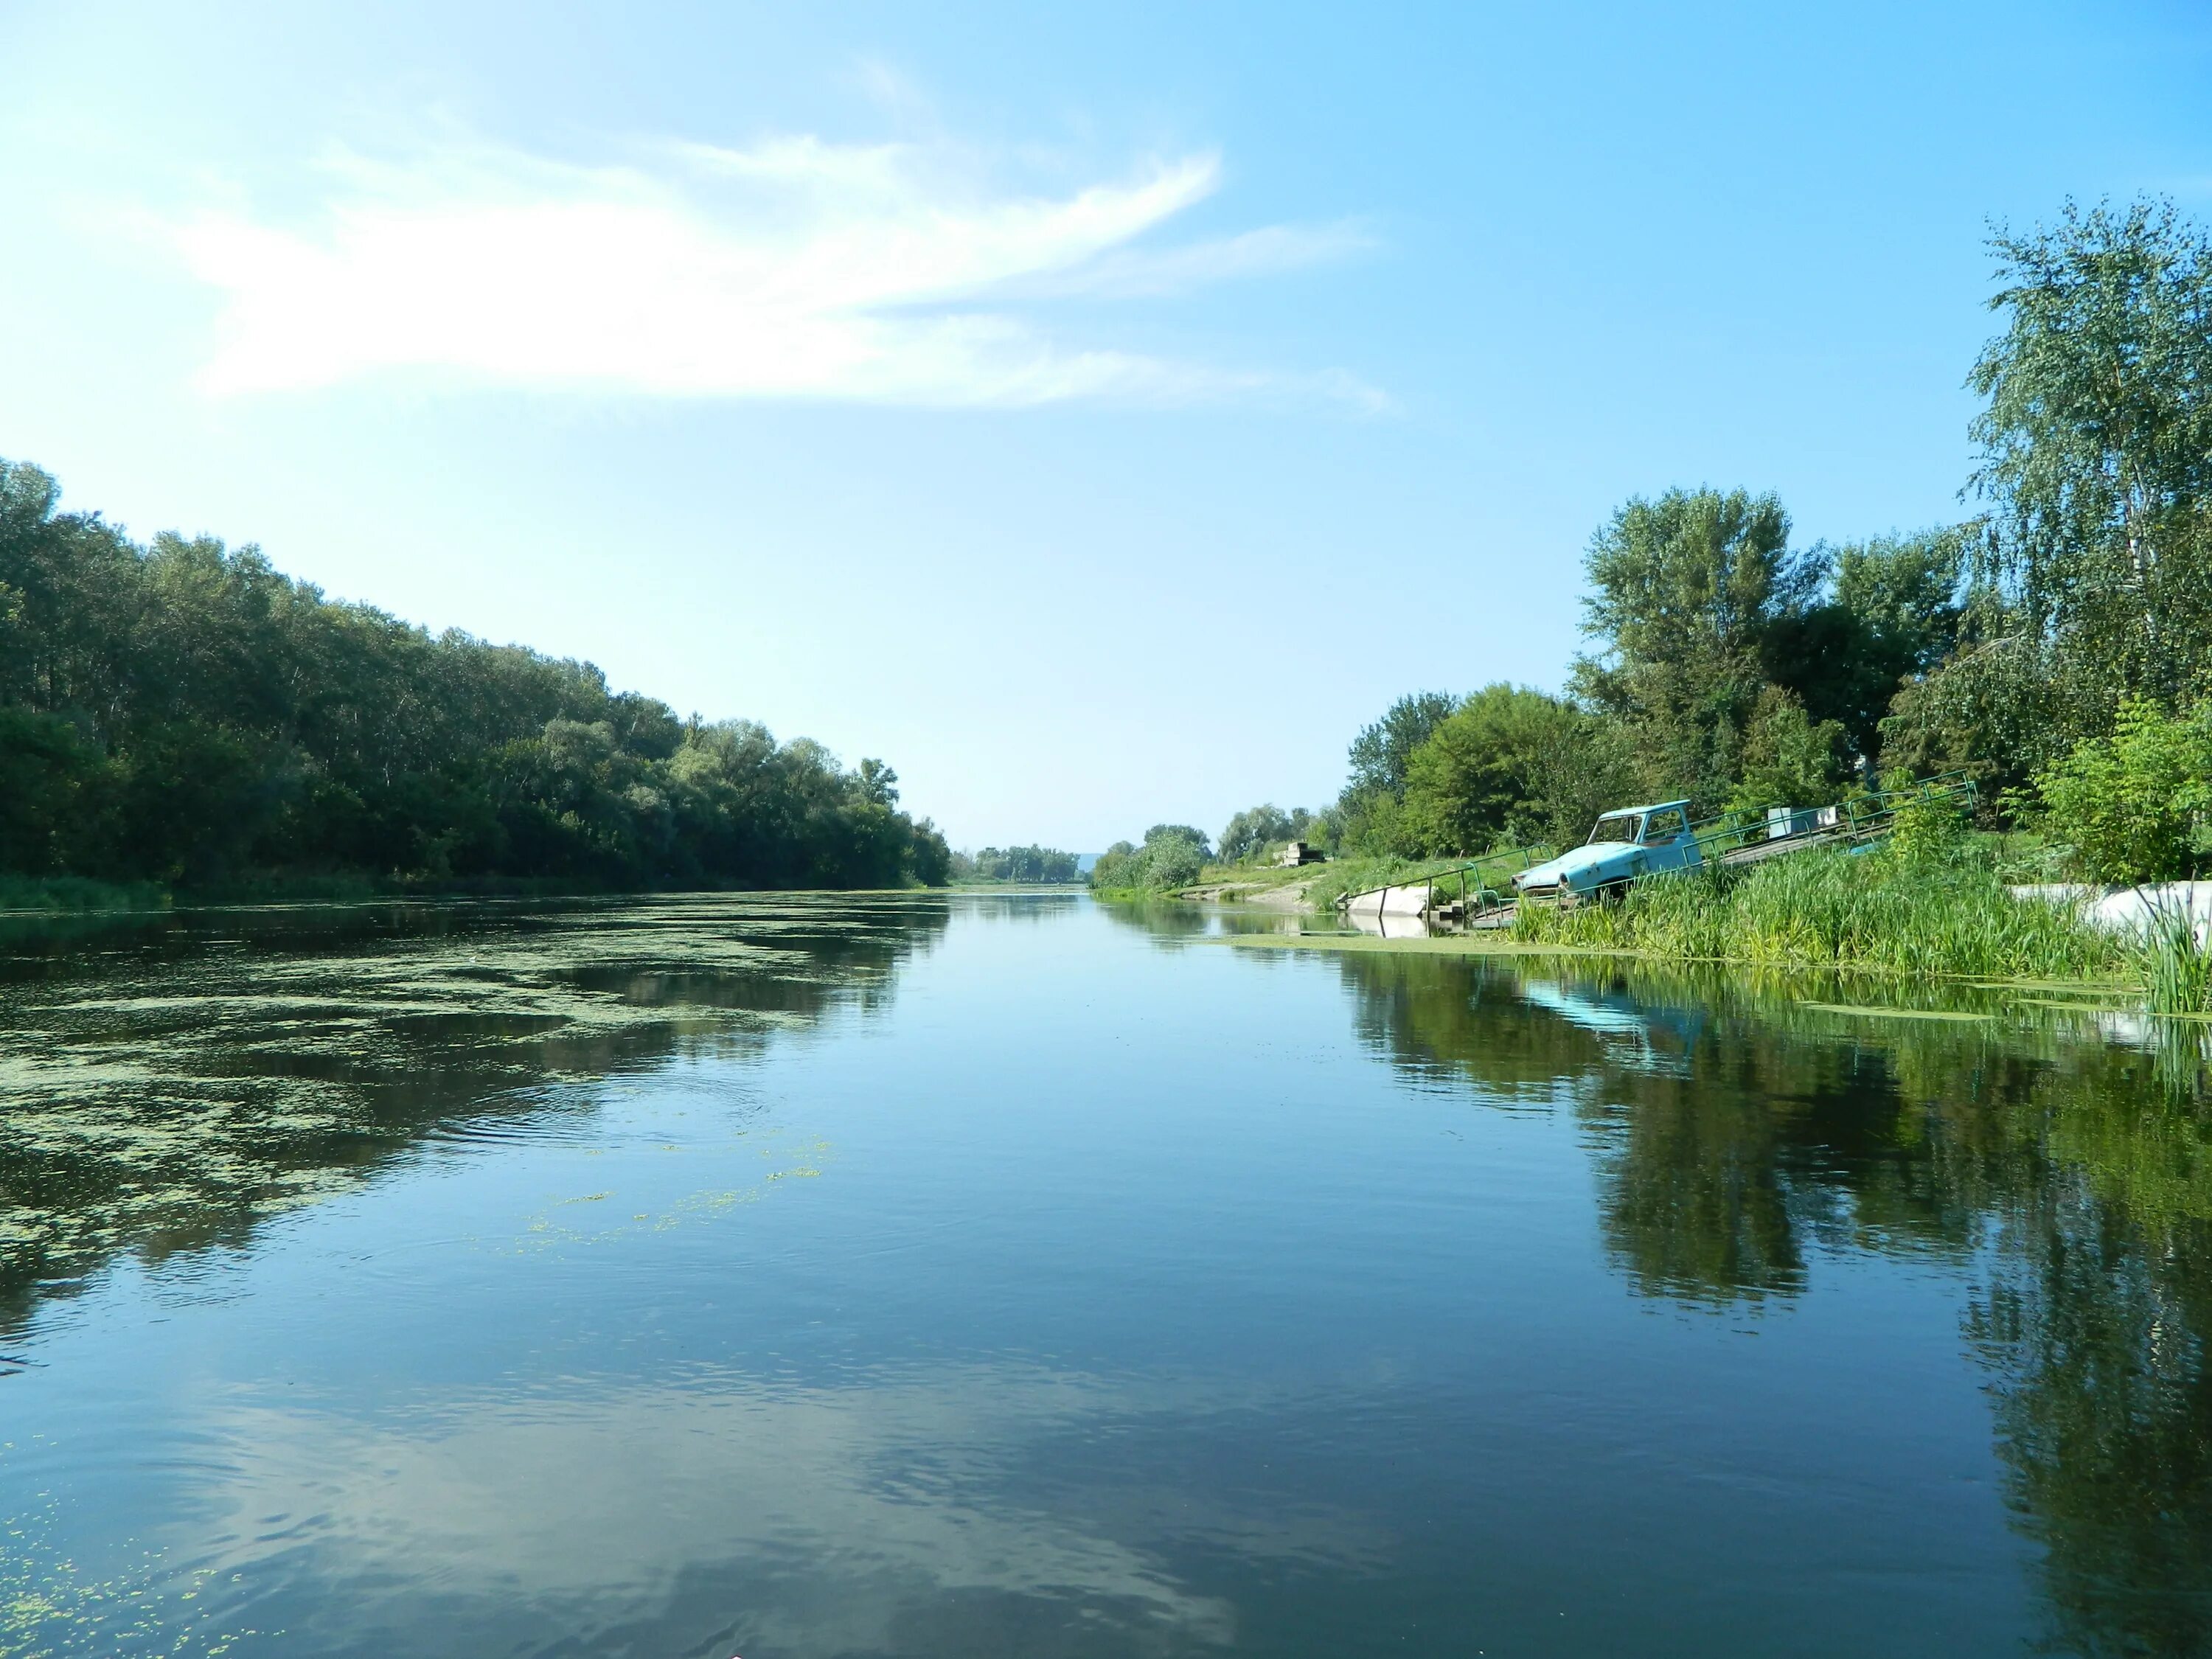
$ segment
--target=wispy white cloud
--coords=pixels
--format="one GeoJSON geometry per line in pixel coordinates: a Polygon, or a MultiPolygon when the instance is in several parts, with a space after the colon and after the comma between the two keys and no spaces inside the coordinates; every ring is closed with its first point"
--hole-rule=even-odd
{"type": "Polygon", "coordinates": [[[213,1400],[195,1426],[226,1455],[209,1501],[223,1520],[221,1569],[252,1573],[280,1548],[317,1605],[410,1630],[428,1620],[586,1641],[601,1628],[662,1617],[685,1583],[711,1582],[750,1563],[745,1617],[754,1638],[773,1647],[858,1655],[913,1650],[900,1637],[919,1612],[953,1597],[1004,1607],[1078,1604],[1123,1651],[1200,1650],[1231,1644],[1237,1609],[1176,1571],[1195,1552],[1267,1568],[1374,1572],[1392,1559],[1393,1539],[1357,1512],[1229,1494],[1209,1499],[1147,1483],[1141,1465],[1073,1502],[1040,1508],[1013,1476],[1030,1448],[1077,1434],[1204,1423],[1270,1397],[1232,1383],[1115,1378],[1011,1365],[910,1366],[855,1386],[811,1388],[730,1376],[591,1389],[519,1410],[511,1399],[459,1392],[404,1421],[358,1419],[240,1393],[213,1400]]]}
{"type": "Polygon", "coordinates": [[[341,155],[327,163],[330,191],[311,228],[272,222],[234,207],[192,217],[171,233],[190,270],[227,296],[202,384],[216,395],[323,387],[391,371],[428,373],[465,383],[696,397],[817,398],[939,405],[1018,406],[1078,398],[1176,402],[1238,395],[1315,395],[1376,409],[1382,398],[1340,371],[1302,375],[1222,368],[1063,341],[1031,315],[1041,299],[1156,296],[1334,258],[1361,244],[1352,228],[1273,227],[1164,252],[1133,246],[1218,188],[1219,161],[1204,154],[1153,161],[1124,178],[1055,196],[1015,194],[979,185],[949,153],[903,145],[840,145],[796,137],[738,149],[670,143],[624,166],[586,167],[461,141],[394,163],[341,155]]]}
{"type": "Polygon", "coordinates": [[[1345,258],[1373,248],[1374,238],[1357,223],[1315,226],[1279,225],[1166,249],[1115,248],[1064,273],[1045,277],[1035,285],[1038,292],[1116,298],[1165,297],[1220,282],[1272,275],[1345,258]]]}

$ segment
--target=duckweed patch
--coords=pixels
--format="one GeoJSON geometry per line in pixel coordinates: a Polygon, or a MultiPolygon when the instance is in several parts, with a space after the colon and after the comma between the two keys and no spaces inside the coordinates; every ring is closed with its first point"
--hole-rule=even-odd
{"type": "Polygon", "coordinates": [[[897,964],[941,933],[948,913],[941,899],[700,896],[561,905],[424,904],[169,917],[137,933],[70,936],[54,949],[16,935],[0,973],[0,1330],[20,1323],[35,1296],[127,1249],[149,1259],[235,1237],[259,1218],[350,1188],[405,1147],[433,1134],[465,1140],[592,1111],[599,1080],[686,1051],[744,1054],[844,1007],[865,1011],[889,994],[897,964]]]}
{"type": "MultiPolygon", "coordinates": [[[[174,1571],[159,1551],[122,1540],[129,1565],[104,1574],[87,1571],[54,1541],[62,1508],[56,1494],[48,1490],[0,1516],[0,1659],[217,1659],[240,1648],[250,1653],[258,1646],[252,1638],[283,1633],[230,1624],[219,1591],[230,1581],[212,1570],[174,1571]]],[[[4,1473],[15,1448],[0,1448],[0,1473],[4,1473]]]]}

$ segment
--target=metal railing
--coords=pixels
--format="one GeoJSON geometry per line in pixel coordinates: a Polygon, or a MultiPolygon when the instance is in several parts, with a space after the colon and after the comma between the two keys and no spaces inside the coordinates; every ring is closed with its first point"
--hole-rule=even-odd
{"type": "Polygon", "coordinates": [[[1948,805],[1971,813],[1978,798],[1975,782],[1966,771],[1956,770],[1919,781],[1902,790],[1864,793],[1835,805],[1835,822],[1776,837],[1765,818],[1747,814],[1724,814],[1690,825],[1702,862],[1725,861],[1728,854],[1757,843],[1791,841],[1805,845],[1833,841],[1866,842],[1890,833],[1899,808],[1919,803],[1948,805]]]}
{"type": "MultiPolygon", "coordinates": [[[[1439,890],[1448,894],[1455,884],[1462,915],[1467,914],[1471,902],[1477,907],[1505,902],[1501,890],[1512,874],[1532,866],[1552,854],[1539,847],[1522,847],[1486,854],[1475,859],[1370,891],[1388,891],[1426,887],[1429,892],[1428,905],[1434,906],[1439,890]]],[[[1362,894],[1340,895],[1337,908],[1347,908],[1362,894]]]]}

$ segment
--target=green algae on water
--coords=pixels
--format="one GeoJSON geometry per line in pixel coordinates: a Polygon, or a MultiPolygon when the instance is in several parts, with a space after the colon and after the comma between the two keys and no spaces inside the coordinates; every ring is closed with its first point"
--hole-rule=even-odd
{"type": "Polygon", "coordinates": [[[15,933],[0,964],[0,1331],[17,1325],[35,1297],[125,1249],[152,1258],[238,1238],[259,1218],[349,1189],[411,1145],[552,1132],[589,1120],[605,1079],[684,1053],[747,1054],[846,1007],[864,1012],[888,995],[898,964],[939,937],[949,912],[934,897],[708,895],[584,903],[378,905],[207,913],[38,941],[15,933]]]}

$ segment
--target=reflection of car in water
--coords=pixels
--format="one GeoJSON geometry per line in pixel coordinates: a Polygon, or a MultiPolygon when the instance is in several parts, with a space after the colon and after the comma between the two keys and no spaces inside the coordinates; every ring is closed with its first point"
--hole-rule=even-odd
{"type": "Polygon", "coordinates": [[[1598,1036],[1608,1051],[1608,1063],[1686,1076],[1689,1067],[1689,1053],[1705,1024],[1702,1010],[1693,1006],[1646,1003],[1622,988],[1531,979],[1522,981],[1517,989],[1522,1000],[1598,1036]]]}
{"type": "Polygon", "coordinates": [[[1519,985],[1520,996],[1528,1004],[1544,1009],[1583,1029],[1602,1035],[1644,1036],[1650,1022],[1644,1012],[1626,994],[1595,995],[1585,988],[1571,989],[1553,981],[1527,980],[1519,985]]]}
{"type": "Polygon", "coordinates": [[[1699,849],[1690,829],[1687,800],[1676,801],[1616,810],[1600,818],[1584,845],[1516,874],[1512,883],[1520,894],[1583,895],[1647,874],[1694,866],[1701,862],[1699,849]]]}

